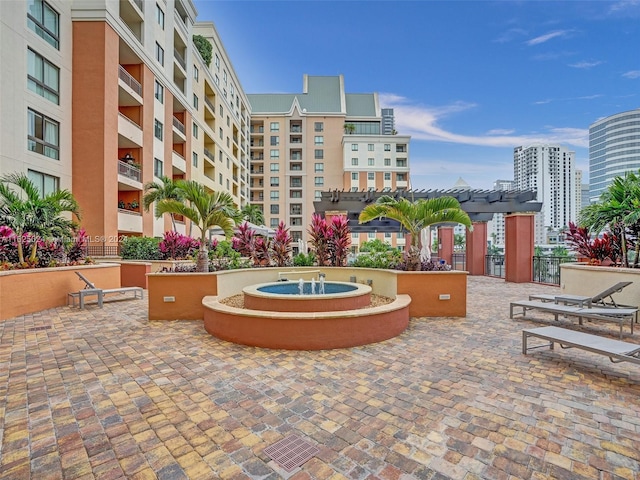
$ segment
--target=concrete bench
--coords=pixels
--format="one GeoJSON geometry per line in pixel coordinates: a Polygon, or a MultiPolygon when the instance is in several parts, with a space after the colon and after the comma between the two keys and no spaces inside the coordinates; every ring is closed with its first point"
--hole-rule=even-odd
{"type": "Polygon", "coordinates": [[[607,356],[613,363],[626,362],[624,361],[640,364],[640,345],[602,337],[594,335],[553,326],[548,326],[532,329],[526,329],[522,331],[522,352],[525,356],[530,350],[549,346],[552,351],[554,348],[554,343],[558,343],[562,348],[578,348],[591,352],[607,356]],[[528,341],[529,337],[534,337],[549,341],[549,344],[528,347],[528,341]]]}
{"type": "Polygon", "coordinates": [[[638,308],[613,308],[609,307],[587,308],[553,303],[528,300],[524,300],[510,303],[510,318],[513,319],[515,315],[521,315],[525,317],[528,310],[536,310],[553,314],[556,322],[560,315],[567,316],[577,317],[581,326],[583,319],[611,322],[619,324],[620,332],[620,339],[623,335],[623,325],[625,321],[629,321],[632,335],[634,328],[634,322],[638,308]],[[522,309],[520,313],[515,312],[516,307],[522,309]]]}

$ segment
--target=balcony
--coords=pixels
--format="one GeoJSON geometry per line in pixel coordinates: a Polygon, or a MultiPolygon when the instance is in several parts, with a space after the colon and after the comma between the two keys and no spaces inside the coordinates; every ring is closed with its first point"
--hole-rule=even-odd
{"type": "Polygon", "coordinates": [[[215,106],[213,102],[206,96],[204,98],[205,105],[208,106],[212,113],[215,115],[215,106]]]}
{"type": "Polygon", "coordinates": [[[174,115],[173,120],[173,143],[182,143],[186,142],[186,130],[184,124],[178,119],[174,115]]]}
{"type": "Polygon", "coordinates": [[[128,148],[143,147],[143,132],[140,126],[124,115],[120,113],[118,115],[118,146],[122,148],[128,148]]]}
{"type": "Polygon", "coordinates": [[[186,62],[184,58],[183,54],[176,49],[174,47],[174,57],[178,63],[185,71],[186,73],[186,62]]]}
{"type": "Polygon", "coordinates": [[[214,154],[210,152],[207,148],[204,148],[204,153],[205,157],[206,157],[213,162],[215,162],[215,158],[214,154]]]}
{"type": "Polygon", "coordinates": [[[139,106],[143,104],[142,91],[142,85],[132,76],[126,70],[122,65],[119,65],[119,97],[118,106],[139,106]]]}
{"type": "Polygon", "coordinates": [[[251,134],[255,133],[260,134],[264,133],[264,128],[263,126],[259,126],[257,127],[251,126],[250,131],[251,134]]]}
{"type": "Polygon", "coordinates": [[[290,132],[293,133],[302,133],[302,126],[300,125],[291,125],[290,132]]]}
{"type": "Polygon", "coordinates": [[[118,174],[128,178],[137,182],[141,182],[142,180],[141,170],[140,168],[122,161],[118,159],[118,174]]]}
{"type": "Polygon", "coordinates": [[[138,212],[118,208],[118,231],[125,233],[143,233],[143,227],[142,214],[138,212]]]}
{"type": "Polygon", "coordinates": [[[186,161],[182,155],[175,151],[172,151],[172,161],[173,173],[174,175],[185,174],[187,170],[186,167],[186,161]]]}

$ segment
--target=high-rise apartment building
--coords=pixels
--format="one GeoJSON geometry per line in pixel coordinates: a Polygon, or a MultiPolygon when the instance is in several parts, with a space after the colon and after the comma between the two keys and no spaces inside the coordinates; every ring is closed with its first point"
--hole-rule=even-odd
{"type": "MultiPolygon", "coordinates": [[[[248,94],[251,107],[251,192],[250,203],[262,206],[268,226],[276,227],[281,220],[290,228],[293,239],[307,241],[307,231],[314,209],[313,202],[321,197],[321,191],[332,190],[362,191],[367,190],[389,191],[409,188],[409,136],[382,135],[382,119],[377,94],[351,94],[345,92],[343,76],[314,76],[304,75],[302,93],[288,94],[248,94]]],[[[396,237],[383,238],[395,245],[396,237]]],[[[356,244],[361,240],[355,237],[352,242],[356,244]]]]}
{"type": "Polygon", "coordinates": [[[564,228],[571,221],[576,222],[578,207],[576,200],[576,190],[575,153],[559,145],[535,144],[528,146],[519,146],[514,149],[514,185],[517,190],[537,190],[537,202],[542,202],[542,209],[535,217],[535,231],[534,242],[539,245],[547,243],[547,232],[564,228]]]}
{"type": "MultiPolygon", "coordinates": [[[[163,175],[173,179],[193,178],[210,190],[225,190],[232,194],[238,207],[248,203],[249,104],[212,24],[194,25],[196,12],[191,0],[168,0],[160,2],[89,0],[30,0],[23,2],[0,2],[1,73],[0,174],[26,172],[44,192],[61,188],[70,189],[82,207],[82,223],[94,244],[116,244],[122,235],[160,235],[169,228],[168,219],[154,219],[153,211],[143,212],[141,206],[146,182],[159,182],[163,175]],[[205,36],[213,46],[211,65],[206,65],[192,39],[194,32],[205,36]]],[[[183,219],[178,219],[179,230],[186,231],[183,219]]]]}
{"type": "Polygon", "coordinates": [[[395,134],[395,117],[393,108],[381,108],[382,122],[382,134],[387,135],[391,135],[395,134]]]}
{"type": "Polygon", "coordinates": [[[614,178],[623,175],[627,172],[637,172],[640,168],[640,119],[640,108],[634,110],[618,113],[598,120],[589,127],[589,193],[591,202],[597,202],[602,194],[608,187],[614,178]]]}
{"type": "MultiPolygon", "coordinates": [[[[504,247],[505,243],[505,222],[503,213],[494,213],[492,220],[488,222],[487,229],[487,234],[488,238],[487,240],[491,242],[491,245],[504,247]]],[[[493,190],[500,191],[510,191],[515,190],[515,182],[512,180],[495,180],[493,186],[493,190]]]]}

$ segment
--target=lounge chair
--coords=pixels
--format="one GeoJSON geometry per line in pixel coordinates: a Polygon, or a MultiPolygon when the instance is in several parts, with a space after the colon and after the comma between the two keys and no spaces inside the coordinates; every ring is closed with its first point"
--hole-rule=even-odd
{"type": "Polygon", "coordinates": [[[640,364],[640,344],[631,343],[605,338],[599,336],[552,326],[522,330],[522,353],[526,355],[529,350],[549,346],[552,351],[554,348],[554,343],[558,343],[562,348],[570,348],[574,347],[595,353],[607,356],[613,363],[617,363],[626,361],[638,364],[640,364]],[[536,337],[550,342],[550,343],[538,346],[529,347],[527,341],[529,337],[536,337]]]}
{"type": "Polygon", "coordinates": [[[76,303],[76,299],[78,299],[79,307],[83,310],[85,303],[85,297],[96,296],[97,300],[98,306],[102,308],[105,295],[116,293],[124,294],[129,293],[133,293],[133,297],[126,297],[127,299],[132,298],[144,299],[144,290],[140,287],[121,287],[109,289],[101,289],[79,272],[75,272],[78,276],[85,284],[85,288],[77,292],[68,293],[68,303],[75,307],[76,303]]]}
{"type": "Polygon", "coordinates": [[[604,307],[614,307],[637,308],[637,306],[621,305],[616,302],[612,295],[620,292],[633,282],[627,281],[624,282],[619,282],[599,293],[593,296],[564,295],[538,294],[529,295],[529,300],[541,300],[544,302],[551,302],[567,304],[577,304],[581,306],[587,306],[596,305],[604,307]]]}

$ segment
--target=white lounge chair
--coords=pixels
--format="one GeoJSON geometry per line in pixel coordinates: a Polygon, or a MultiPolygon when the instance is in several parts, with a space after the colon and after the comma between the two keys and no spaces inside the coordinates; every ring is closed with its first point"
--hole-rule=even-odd
{"type": "Polygon", "coordinates": [[[102,308],[105,295],[116,293],[124,294],[129,293],[133,293],[133,297],[127,297],[125,299],[144,298],[144,290],[140,287],[121,287],[109,289],[103,289],[99,288],[92,282],[79,272],[75,272],[78,276],[85,284],[85,288],[77,292],[68,293],[68,303],[75,307],[76,303],[76,299],[78,299],[79,308],[83,309],[85,305],[85,297],[96,296],[98,305],[101,309],[102,308]]]}

